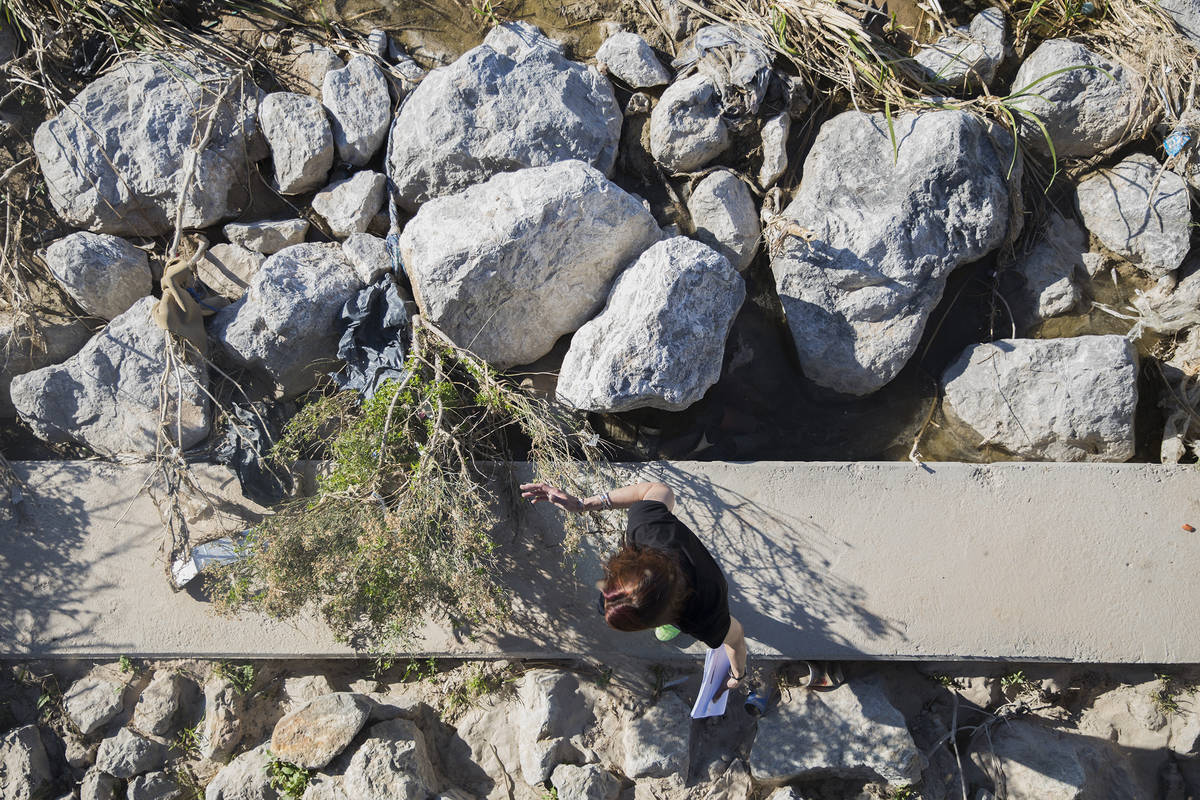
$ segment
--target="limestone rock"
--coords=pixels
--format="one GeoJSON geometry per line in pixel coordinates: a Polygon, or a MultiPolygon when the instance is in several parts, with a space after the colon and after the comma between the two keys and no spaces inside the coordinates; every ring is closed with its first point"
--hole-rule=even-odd
{"type": "Polygon", "coordinates": [[[204,685],[204,713],[201,755],[210,760],[222,760],[232,752],[242,738],[242,731],[239,720],[245,710],[245,698],[229,680],[213,677],[204,685]]]}
{"type": "Polygon", "coordinates": [[[380,173],[364,170],[347,179],[331,183],[313,197],[312,208],[325,219],[332,233],[339,238],[366,231],[372,219],[380,210],[385,199],[386,177],[380,173]]]}
{"type": "Polygon", "coordinates": [[[716,170],[708,175],[696,185],[688,201],[688,209],[695,227],[695,238],[725,256],[738,271],[746,269],[752,262],[757,251],[760,229],[758,212],[749,190],[744,182],[729,170],[716,170]]]}
{"type": "Polygon", "coordinates": [[[207,250],[205,257],[197,263],[196,272],[199,279],[212,290],[231,301],[235,301],[242,297],[266,258],[262,253],[252,251],[236,244],[216,244],[207,250]]]}
{"type": "Polygon", "coordinates": [[[620,790],[620,782],[611,772],[596,764],[581,766],[563,764],[556,767],[552,775],[551,782],[555,789],[558,800],[616,800],[620,790]]]}
{"type": "Polygon", "coordinates": [[[161,745],[136,733],[128,728],[121,728],[115,735],[107,738],[101,742],[97,752],[96,768],[117,778],[129,778],[162,766],[166,758],[166,753],[161,745]]]}
{"type": "Polygon", "coordinates": [[[347,795],[358,800],[424,800],[437,792],[440,783],[430,760],[424,736],[414,723],[405,719],[395,719],[373,725],[368,731],[368,737],[359,745],[346,769],[344,788],[347,795]]]}
{"type": "Polygon", "coordinates": [[[220,770],[205,789],[205,800],[278,800],[279,796],[275,789],[270,787],[270,775],[268,771],[269,755],[267,745],[262,745],[238,756],[220,770]]]}
{"type": "Polygon", "coordinates": [[[993,6],[976,15],[968,28],[953,29],[950,34],[929,45],[922,47],[914,58],[925,69],[930,81],[956,87],[991,83],[1004,56],[1005,46],[1006,24],[1003,10],[993,6]]]}
{"type": "Polygon", "coordinates": [[[367,721],[370,703],[365,697],[347,691],[323,696],[310,701],[281,718],[274,727],[271,739],[271,750],[277,757],[307,769],[321,769],[346,748],[367,721]]]}
{"type": "Polygon", "coordinates": [[[325,75],[322,90],[322,101],[329,113],[333,138],[339,159],[354,166],[364,166],[384,142],[391,117],[391,102],[386,78],[373,59],[364,55],[357,55],[351,58],[344,69],[330,71],[325,75]]]}
{"type": "Polygon", "coordinates": [[[907,728],[904,717],[889,701],[878,680],[853,680],[836,689],[826,692],[795,692],[772,713],[761,718],[750,758],[751,773],[757,782],[780,784],[807,777],[827,777],[881,779],[900,785],[919,780],[924,761],[907,728]]]}
{"type": "Polygon", "coordinates": [[[573,159],[585,161],[607,176],[615,161],[622,119],[611,85],[593,69],[566,59],[546,38],[523,32],[525,44],[514,47],[515,29],[502,27],[493,30],[481,45],[469,51],[450,66],[430,72],[406,101],[394,121],[387,164],[402,207],[413,212],[428,199],[456,193],[501,173],[573,159]]]}
{"type": "Polygon", "coordinates": [[[569,738],[581,733],[592,718],[592,714],[579,690],[575,676],[567,672],[552,670],[534,670],[525,674],[519,690],[520,708],[515,723],[520,732],[518,752],[522,776],[527,784],[535,786],[549,779],[556,765],[570,751],[569,738]]]}
{"type": "Polygon", "coordinates": [[[126,686],[122,681],[107,679],[95,672],[74,682],[63,696],[64,707],[68,716],[83,735],[91,734],[117,715],[123,709],[123,693],[126,686]]]}
{"type": "Polygon", "coordinates": [[[1133,345],[1121,336],[1109,335],[1042,340],[1008,339],[968,347],[943,374],[945,397],[943,408],[951,422],[961,426],[964,438],[975,443],[985,442],[1023,460],[1123,462],[1134,455],[1134,418],[1137,402],[1137,356],[1133,345]]]}
{"type": "Polygon", "coordinates": [[[368,233],[357,233],[349,236],[342,244],[343,253],[353,266],[360,280],[366,285],[372,284],[381,276],[392,269],[391,257],[385,240],[368,233]]]}
{"type": "Polygon", "coordinates": [[[1052,212],[1043,237],[1025,256],[1013,264],[1012,270],[1019,278],[1020,285],[1007,293],[1019,332],[1024,331],[1044,320],[1070,312],[1080,303],[1083,295],[1077,276],[1084,276],[1086,272],[1082,257],[1087,251],[1087,236],[1075,221],[1052,212]]]}
{"type": "Polygon", "coordinates": [[[252,251],[267,255],[273,254],[287,247],[303,242],[309,228],[309,220],[299,218],[295,219],[264,221],[249,223],[230,223],[224,226],[223,231],[230,242],[252,251]]]}
{"type": "Polygon", "coordinates": [[[131,721],[132,726],[143,733],[162,736],[171,733],[188,681],[184,676],[173,670],[157,670],[150,683],[142,692],[134,711],[131,721]]]}
{"type": "Polygon", "coordinates": [[[957,266],[980,258],[1003,242],[1010,225],[1009,154],[997,151],[987,124],[972,115],[956,111],[893,115],[893,123],[898,149],[894,151],[886,117],[851,111],[838,115],[823,125],[804,164],[804,183],[782,216],[789,228],[811,233],[811,241],[798,234],[787,234],[772,248],[771,268],[804,375],[821,385],[847,394],[868,395],[893,379],[915,351],[930,312],[940,300],[948,274],[957,266]]]}
{"type": "Polygon", "coordinates": [[[1200,48],[1200,0],[1158,0],[1158,6],[1171,17],[1178,27],[1181,33],[1197,47],[1200,48]]]}
{"type": "Polygon", "coordinates": [[[321,98],[325,75],[331,71],[341,69],[346,65],[341,58],[330,48],[310,40],[302,40],[292,46],[291,51],[282,57],[278,72],[282,82],[291,90],[317,98],[321,98]]]}
{"type": "Polygon", "coordinates": [[[207,146],[196,156],[180,219],[184,228],[204,228],[238,211],[254,161],[265,155],[256,120],[260,91],[252,83],[232,74],[204,55],[161,52],[131,58],[87,86],[59,115],[42,124],[35,133],[34,146],[51,201],[63,218],[77,227],[118,235],[155,236],[173,231],[184,169],[191,169],[193,143],[200,139],[214,110],[218,120],[207,146]]]}
{"type": "Polygon", "coordinates": [[[971,763],[995,782],[1002,781],[1004,795],[1010,798],[1037,798],[1041,800],[1082,800],[1093,797],[1109,800],[1134,800],[1145,796],[1137,786],[1126,760],[1106,742],[1089,737],[1070,734],[1046,728],[1034,722],[1018,719],[993,728],[990,736],[979,742],[969,756],[971,763]]]}
{"type": "Polygon", "coordinates": [[[1162,169],[1156,159],[1149,155],[1135,154],[1124,159],[1113,168],[1099,171],[1081,181],[1076,190],[1078,206],[1085,225],[1108,248],[1128,259],[1152,276],[1162,275],[1179,267],[1189,251],[1192,219],[1187,187],[1183,178],[1171,171],[1162,169]]]}
{"type": "Polygon", "coordinates": [[[618,32],[605,40],[595,54],[596,60],[603,69],[633,89],[639,89],[663,85],[670,82],[671,75],[668,69],[658,60],[649,44],[636,33],[626,32],[618,32]]]}
{"type": "Polygon", "coordinates": [[[627,722],[621,739],[624,750],[623,771],[627,777],[634,779],[649,777],[666,777],[670,775],[687,775],[689,764],[690,708],[674,694],[668,694],[642,716],[627,722]]]}
{"type": "Polygon", "coordinates": [[[700,168],[725,150],[730,142],[729,130],[722,118],[716,86],[707,75],[696,75],[674,82],[665,90],[651,113],[650,122],[650,150],[655,160],[673,173],[689,172],[700,168]]]}
{"type": "MultiPolygon", "coordinates": [[[[1010,101],[1014,105],[1037,116],[1046,128],[1057,158],[1087,158],[1123,141],[1127,136],[1136,135],[1144,114],[1141,97],[1141,81],[1135,74],[1072,41],[1057,39],[1044,41],[1021,65],[1012,84],[1011,93],[1029,92],[1010,101]]],[[[1022,134],[1023,143],[1046,155],[1050,153],[1040,127],[1026,122],[1022,134]]]]}
{"type": "Polygon", "coordinates": [[[576,331],[562,365],[556,391],[560,402],[589,411],[615,412],[644,407],[681,410],[697,402],[720,377],[726,338],[746,294],[744,282],[725,257],[708,246],[685,237],[674,237],[653,245],[617,278],[603,312],[576,331]]]}
{"type": "MultiPolygon", "coordinates": [[[[272,154],[275,184],[281,194],[299,194],[322,186],[333,163],[335,149],[333,133],[321,102],[311,96],[287,92],[271,93],[264,98],[259,111],[259,121],[272,154]]],[[[329,74],[337,75],[339,71],[329,74]]]]}
{"type": "Polygon", "coordinates": [[[309,702],[322,696],[334,693],[334,689],[328,678],[321,674],[314,674],[286,677],[283,682],[283,693],[287,702],[286,709],[290,712],[309,702]]]}
{"type": "Polygon", "coordinates": [[[508,785],[516,785],[517,776],[521,775],[520,742],[525,735],[515,722],[521,713],[518,701],[508,697],[489,696],[485,701],[469,709],[455,722],[455,735],[440,751],[443,764],[472,764],[473,768],[461,770],[451,776],[455,783],[477,796],[489,800],[508,800],[508,785]]]}
{"type": "Polygon", "coordinates": [[[68,316],[46,313],[37,314],[36,328],[31,330],[29,323],[11,314],[0,313],[0,418],[14,417],[17,413],[10,396],[10,385],[13,377],[59,363],[78,353],[91,336],[91,331],[81,321],[68,316]]]}
{"type": "Polygon", "coordinates": [[[12,730],[0,736],[0,799],[5,800],[35,800],[50,786],[52,779],[49,762],[37,726],[27,725],[12,730]]]}
{"type": "Polygon", "coordinates": [[[534,51],[541,50],[561,56],[565,55],[565,45],[546,36],[536,26],[524,21],[515,20],[503,22],[497,25],[486,35],[483,43],[498,53],[519,60],[534,51]]]}
{"type": "Polygon", "coordinates": [[[312,776],[301,800],[351,800],[346,794],[343,785],[343,779],[339,776],[329,776],[318,773],[312,776]]]}
{"type": "Polygon", "coordinates": [[[295,395],[312,387],[323,370],[320,362],[335,359],[339,335],[335,324],[343,304],[364,286],[345,257],[339,244],[306,244],[286,248],[271,256],[265,261],[242,298],[213,316],[210,330],[233,360],[274,380],[283,396],[295,395]]]}
{"type": "Polygon", "coordinates": [[[153,297],[145,297],[111,322],[76,355],[59,364],[14,377],[11,386],[12,401],[20,417],[43,439],[52,443],[69,441],[84,444],[107,458],[123,454],[145,457],[155,453],[160,420],[163,413],[174,436],[177,412],[185,450],[208,435],[210,411],[206,394],[207,368],[179,359],[180,381],[167,387],[168,409],[159,409],[159,386],[167,367],[165,358],[166,334],[149,315],[156,301],[153,297]],[[184,396],[177,396],[181,384],[184,396]]]}
{"type": "Polygon", "coordinates": [[[94,763],[96,752],[98,745],[94,744],[90,745],[79,736],[69,733],[64,739],[64,757],[67,764],[78,770],[85,770],[94,763]]]}
{"type": "Polygon", "coordinates": [[[501,369],[531,362],[550,351],[558,337],[575,330],[601,307],[613,276],[661,236],[657,223],[639,201],[606,179],[599,171],[576,160],[499,175],[456,195],[431,201],[407,224],[400,238],[401,257],[412,281],[421,313],[459,343],[501,369]]]}
{"type": "Polygon", "coordinates": [[[787,113],[782,113],[764,122],[761,129],[761,135],[763,158],[758,177],[759,186],[764,189],[770,188],[783,176],[788,166],[788,157],[786,146],[791,124],[791,116],[787,113]]]}
{"type": "Polygon", "coordinates": [[[127,788],[126,800],[183,800],[185,793],[174,778],[167,771],[156,771],[137,776],[129,780],[127,788]]]}
{"type": "Polygon", "coordinates": [[[118,787],[117,779],[96,769],[91,769],[86,772],[80,785],[80,800],[116,800],[118,787]]]}
{"type": "Polygon", "coordinates": [[[143,297],[151,295],[152,277],[146,252],[119,237],[80,231],[49,244],[43,258],[54,277],[86,313],[108,320],[115,318],[143,297]]]}

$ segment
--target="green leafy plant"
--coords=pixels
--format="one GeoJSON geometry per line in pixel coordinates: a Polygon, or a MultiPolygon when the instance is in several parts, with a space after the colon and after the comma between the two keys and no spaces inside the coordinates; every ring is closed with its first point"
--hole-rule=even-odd
{"type": "Polygon", "coordinates": [[[497,4],[492,0],[473,0],[471,7],[472,14],[484,25],[488,27],[493,27],[501,23],[500,11],[497,4]]]}
{"type": "Polygon", "coordinates": [[[185,759],[192,759],[199,758],[201,739],[200,722],[189,727],[185,727],[178,731],[175,738],[171,743],[171,747],[185,759]]]}
{"type": "Polygon", "coordinates": [[[256,667],[250,663],[239,665],[233,665],[227,662],[219,662],[214,669],[214,673],[219,677],[229,681],[238,692],[242,694],[249,693],[254,685],[256,674],[256,667]]]}
{"type": "Polygon", "coordinates": [[[307,788],[312,775],[311,771],[287,761],[280,759],[268,751],[269,759],[265,767],[270,777],[270,786],[282,793],[283,796],[292,800],[299,800],[307,788]]]}
{"type": "Polygon", "coordinates": [[[119,657],[119,668],[122,673],[129,674],[135,672],[135,667],[131,659],[125,655],[119,657]]]}
{"type": "Polygon", "coordinates": [[[1185,694],[1192,694],[1195,690],[1195,686],[1181,681],[1171,674],[1165,673],[1158,673],[1154,676],[1159,680],[1160,686],[1151,695],[1151,699],[1157,709],[1164,714],[1179,714],[1182,710],[1179,700],[1185,694]]]}
{"type": "Polygon", "coordinates": [[[919,800],[920,796],[919,792],[911,784],[890,789],[888,796],[889,800],[919,800]]]}
{"type": "Polygon", "coordinates": [[[541,792],[540,800],[558,800],[558,792],[556,787],[548,786],[541,792]]]}
{"type": "Polygon", "coordinates": [[[929,678],[934,682],[943,687],[950,689],[954,689],[959,688],[958,680],[948,675],[939,673],[930,675],[929,678]]]}
{"type": "Polygon", "coordinates": [[[451,689],[443,703],[443,714],[452,715],[471,705],[480,698],[494,692],[504,684],[506,677],[505,673],[491,672],[483,662],[477,662],[469,666],[466,676],[451,689]]]}
{"type": "Polygon", "coordinates": [[[1004,692],[1024,690],[1028,685],[1028,681],[1023,670],[1016,670],[1001,677],[1001,687],[1004,692]]]}
{"type": "Polygon", "coordinates": [[[412,659],[411,658],[406,666],[402,678],[403,682],[416,681],[431,680],[438,674],[438,666],[435,658],[431,657],[423,661],[412,659]]]}

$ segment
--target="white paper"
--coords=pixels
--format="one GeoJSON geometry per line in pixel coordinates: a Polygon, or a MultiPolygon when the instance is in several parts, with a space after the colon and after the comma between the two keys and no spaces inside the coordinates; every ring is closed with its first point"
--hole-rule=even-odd
{"type": "Polygon", "coordinates": [[[239,559],[238,550],[242,539],[249,531],[244,531],[238,541],[228,538],[217,539],[192,548],[188,555],[176,561],[172,566],[172,575],[176,586],[181,588],[192,580],[208,565],[214,563],[230,563],[239,559]]]}
{"type": "Polygon", "coordinates": [[[730,670],[730,664],[725,646],[709,650],[706,656],[703,677],[699,694],[692,710],[691,717],[697,719],[723,715],[725,711],[730,691],[725,690],[715,702],[714,697],[719,689],[726,683],[730,670]]]}

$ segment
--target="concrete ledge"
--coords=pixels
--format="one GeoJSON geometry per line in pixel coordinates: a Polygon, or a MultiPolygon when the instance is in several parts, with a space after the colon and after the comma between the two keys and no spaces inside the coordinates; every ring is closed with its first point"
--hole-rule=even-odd
{"type": "MultiPolygon", "coordinates": [[[[755,655],[793,658],[988,659],[1169,663],[1200,663],[1200,532],[1184,531],[1184,523],[1200,529],[1200,469],[1151,465],[1043,464],[931,464],[927,470],[905,463],[674,463],[631,465],[627,475],[665,480],[680,497],[677,511],[709,545],[729,576],[735,614],[745,623],[755,655]]],[[[24,503],[0,509],[0,657],[82,656],[331,657],[355,655],[312,619],[283,623],[257,618],[219,619],[197,595],[171,591],[165,576],[164,530],[155,506],[144,490],[153,468],[91,462],[29,462],[13,465],[26,486],[24,503]]],[[[610,632],[594,612],[594,583],[614,542],[589,541],[573,572],[561,563],[559,511],[540,506],[517,508],[501,530],[501,555],[515,611],[502,626],[467,639],[431,624],[416,649],[423,654],[454,656],[556,657],[626,655],[663,659],[702,652],[660,644],[651,635],[610,632]]],[[[223,512],[206,520],[210,529],[237,528],[260,511],[241,501],[233,475],[218,467],[204,467],[205,483],[221,502],[223,512]]]]}

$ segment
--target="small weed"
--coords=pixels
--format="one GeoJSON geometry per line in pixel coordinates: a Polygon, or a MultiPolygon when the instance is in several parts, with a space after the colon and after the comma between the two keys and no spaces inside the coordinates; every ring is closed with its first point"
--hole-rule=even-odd
{"type": "Polygon", "coordinates": [[[448,693],[443,704],[443,712],[447,714],[453,714],[459,710],[471,705],[480,698],[497,690],[503,685],[505,678],[503,674],[490,672],[482,662],[472,665],[466,677],[448,693]]]}
{"type": "Polygon", "coordinates": [[[204,786],[189,766],[178,764],[167,769],[168,773],[179,788],[178,800],[203,800],[205,793],[204,786]]]}
{"type": "Polygon", "coordinates": [[[437,663],[435,658],[431,657],[424,661],[410,659],[405,668],[402,678],[402,682],[431,680],[437,675],[438,671],[437,663]]]}
{"type": "Polygon", "coordinates": [[[233,665],[227,662],[219,662],[213,672],[219,677],[229,681],[240,694],[248,694],[253,687],[256,676],[256,669],[253,664],[233,665]]]}
{"type": "Polygon", "coordinates": [[[489,27],[494,27],[500,24],[501,20],[498,7],[494,0],[473,0],[471,7],[472,14],[483,24],[489,27]]]}
{"type": "Polygon", "coordinates": [[[308,786],[311,776],[311,771],[289,762],[280,759],[268,752],[269,760],[265,768],[270,776],[270,786],[281,792],[283,796],[292,800],[299,800],[308,786]]]}
{"type": "Polygon", "coordinates": [[[558,800],[558,796],[557,787],[549,786],[544,789],[540,797],[540,800],[558,800]]]}
{"type": "Polygon", "coordinates": [[[178,732],[170,747],[187,760],[199,758],[201,741],[200,722],[190,727],[185,727],[178,732]]]}
{"type": "Polygon", "coordinates": [[[945,674],[933,674],[929,676],[932,681],[943,687],[950,689],[955,689],[960,688],[957,679],[945,674]]]}
{"type": "Polygon", "coordinates": [[[1017,670],[1006,675],[1001,678],[1001,687],[1006,693],[1010,691],[1020,691],[1028,687],[1028,681],[1022,670],[1017,670]]]}
{"type": "Polygon", "coordinates": [[[119,659],[119,668],[122,673],[131,674],[136,671],[132,660],[127,655],[122,655],[119,659]]]}
{"type": "Polygon", "coordinates": [[[371,675],[372,679],[377,680],[383,675],[392,669],[394,665],[394,659],[390,656],[377,656],[374,661],[374,666],[371,675]]]}
{"type": "Polygon", "coordinates": [[[919,792],[912,785],[907,785],[890,789],[888,796],[889,800],[919,800],[920,796],[919,792]]]}
{"type": "Polygon", "coordinates": [[[601,689],[606,689],[611,683],[614,671],[612,667],[605,667],[598,672],[593,681],[596,686],[601,689]]]}
{"type": "Polygon", "coordinates": [[[1172,675],[1165,673],[1156,673],[1155,677],[1160,681],[1161,686],[1151,694],[1151,699],[1157,709],[1164,714],[1176,714],[1182,711],[1179,699],[1182,695],[1194,693],[1196,687],[1192,685],[1179,681],[1172,675]]]}

